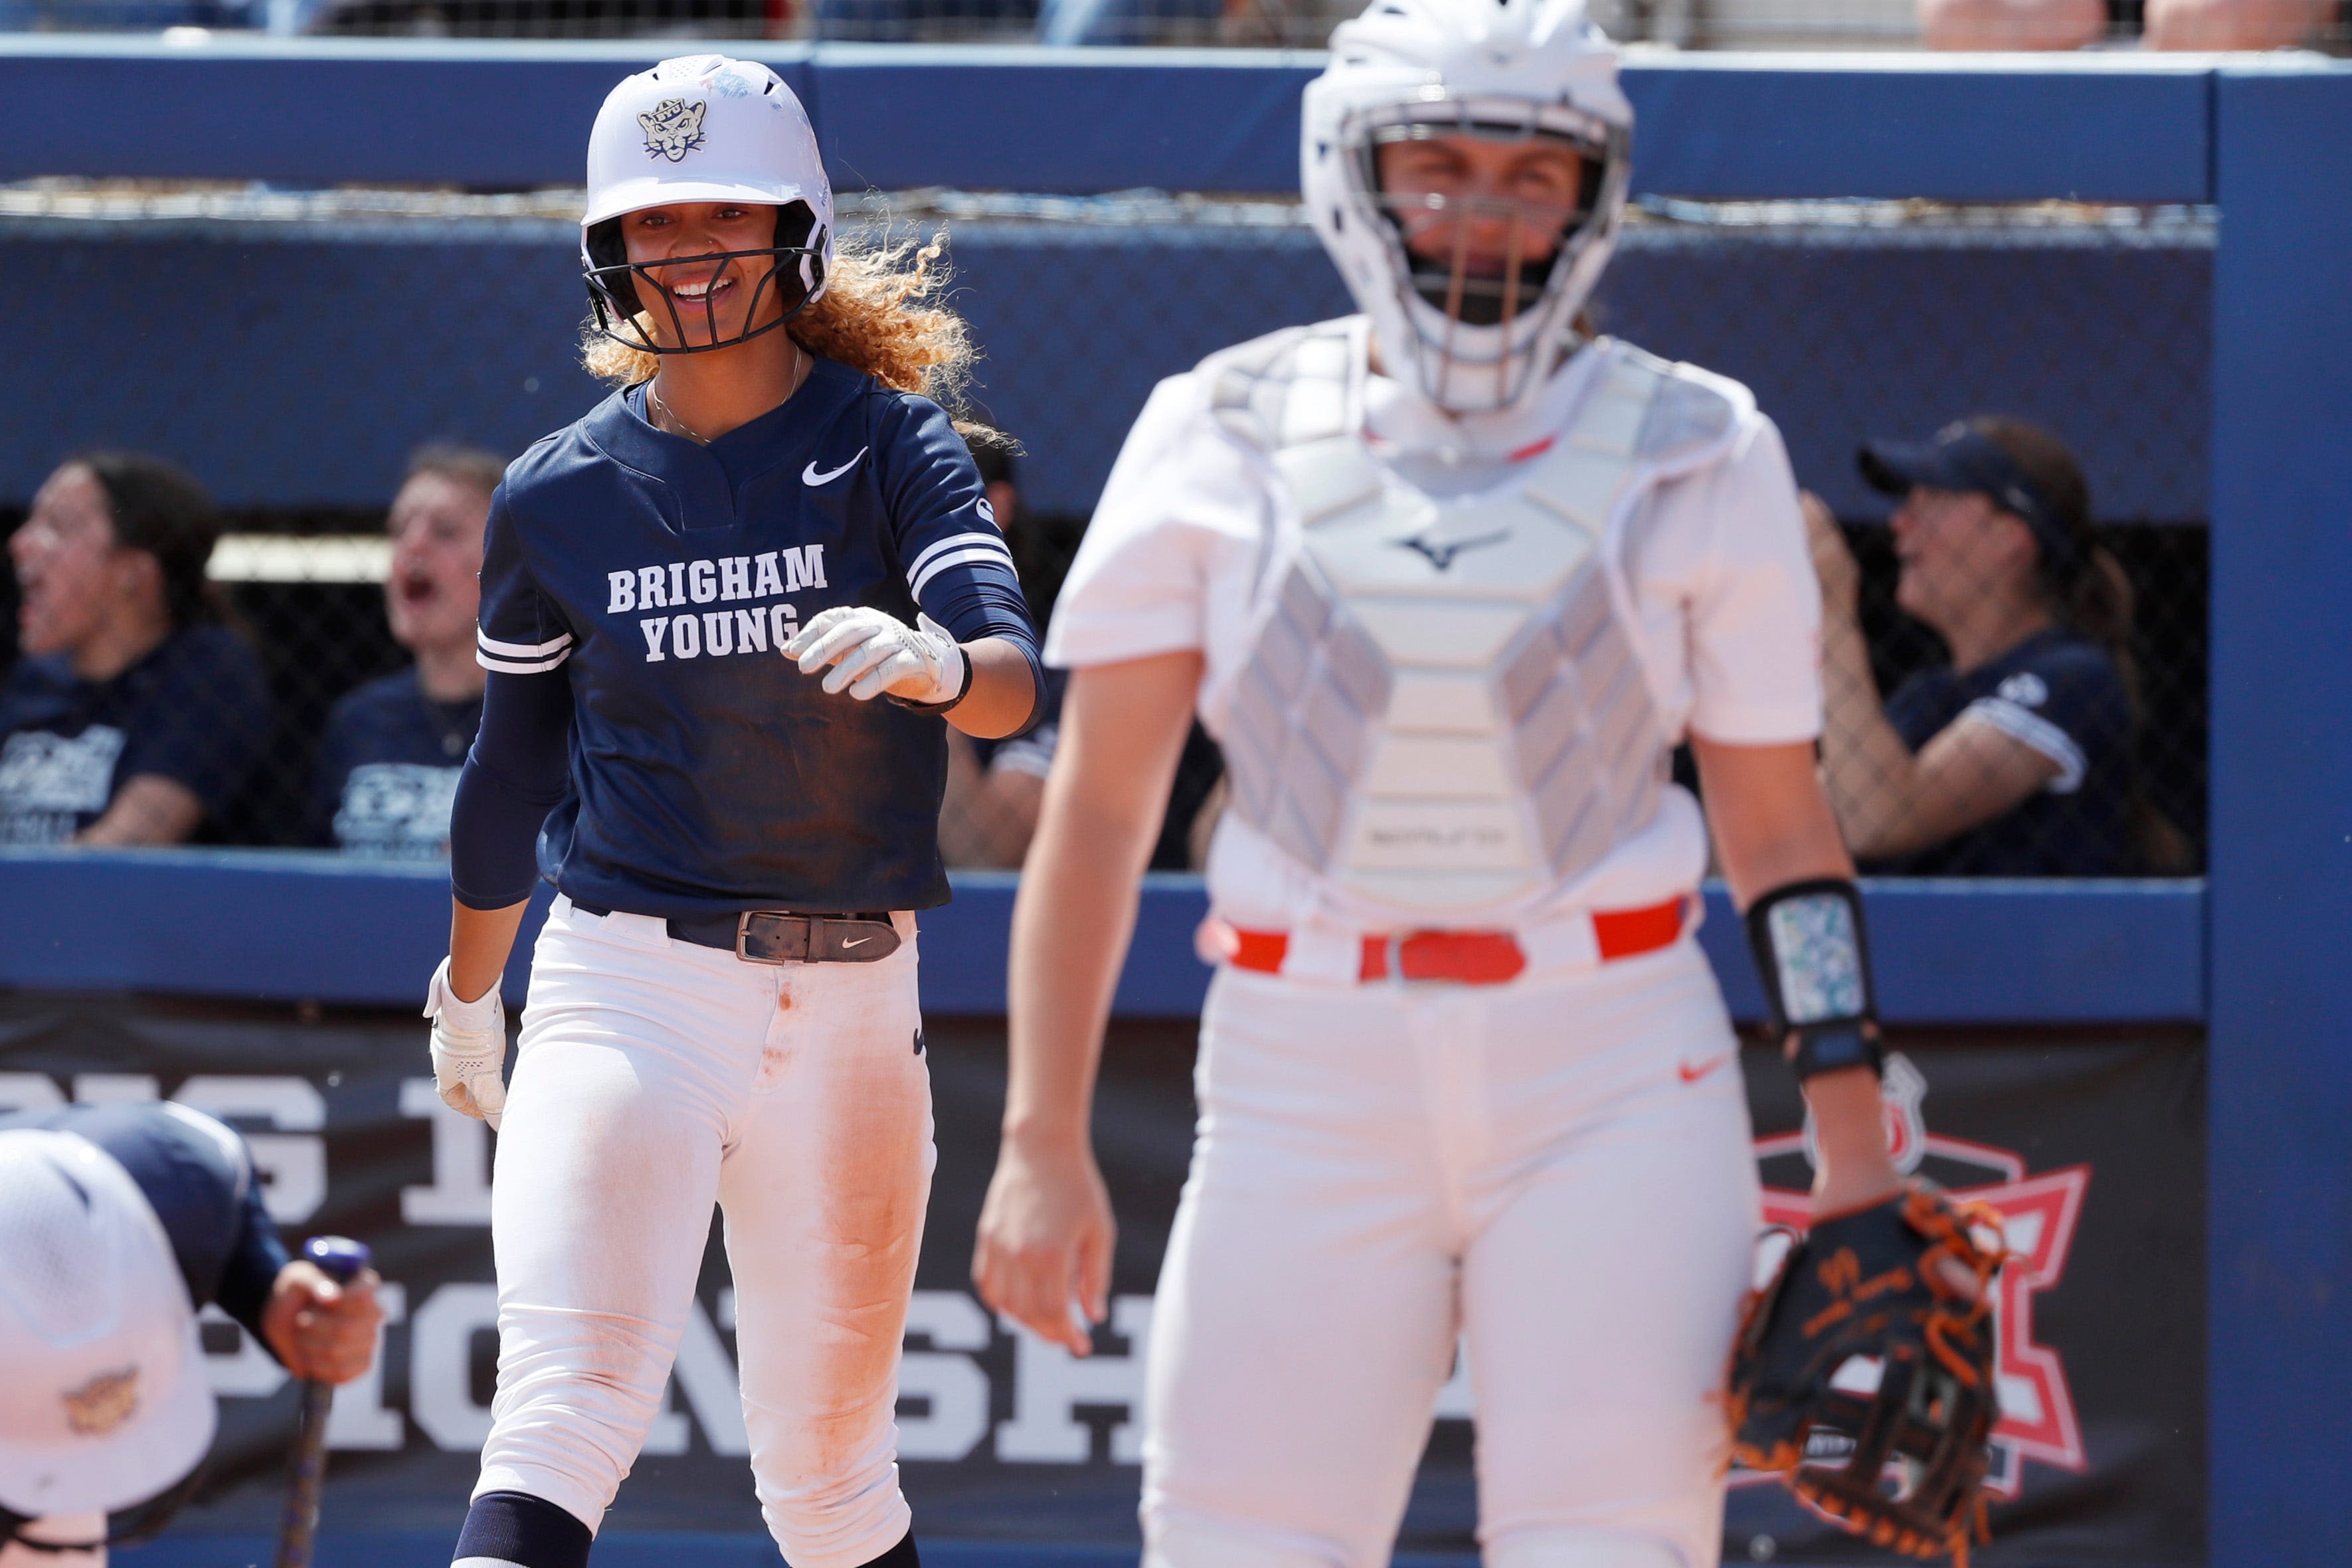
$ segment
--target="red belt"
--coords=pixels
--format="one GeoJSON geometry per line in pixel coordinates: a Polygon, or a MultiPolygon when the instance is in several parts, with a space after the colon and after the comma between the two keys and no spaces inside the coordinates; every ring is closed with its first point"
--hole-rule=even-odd
{"type": "MultiPolygon", "coordinates": [[[[1472,985],[1499,984],[1517,977],[1527,967],[1526,953],[1508,931],[1421,930],[1362,937],[1359,979],[1370,982],[1391,977],[1391,952],[1395,952],[1397,977],[1409,981],[1439,980],[1472,985]]],[[[1685,900],[1679,896],[1656,904],[1628,910],[1595,912],[1591,917],[1603,963],[1659,950],[1676,941],[1684,929],[1685,900]]],[[[1237,967],[1262,973],[1279,973],[1287,951],[1288,934],[1232,928],[1228,961],[1237,967]]]]}

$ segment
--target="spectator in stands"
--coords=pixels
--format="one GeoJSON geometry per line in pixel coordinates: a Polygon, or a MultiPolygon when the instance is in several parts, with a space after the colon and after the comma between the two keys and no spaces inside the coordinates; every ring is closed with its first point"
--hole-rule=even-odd
{"type": "Polygon", "coordinates": [[[2147,48],[2180,50],[2255,50],[2294,47],[2313,40],[2336,19],[2336,0],[1918,0],[1918,15],[1924,42],[1931,48],[1956,50],[2042,50],[2078,48],[2099,42],[2114,34],[2138,31],[2147,48]]]}
{"type": "Polygon", "coordinates": [[[156,456],[94,451],[69,459],[46,480],[8,548],[18,581],[21,660],[0,694],[0,841],[122,846],[180,843],[226,809],[261,756],[273,727],[269,699],[257,657],[226,622],[225,608],[205,571],[220,528],[205,490],[185,472],[156,456]]]}
{"type": "Polygon", "coordinates": [[[1900,570],[1895,603],[1942,637],[1951,662],[1911,675],[1882,706],[1857,613],[1858,570],[1844,537],[1818,497],[1804,498],[1823,601],[1824,725],[1821,754],[1831,797],[1852,852],[1869,869],[1889,874],[2109,875],[2134,869],[2132,592],[2118,562],[2095,541],[2087,486],[2074,457],[2051,434],[2014,420],[1982,416],[1948,426],[1928,443],[1872,442],[1858,455],[1864,477],[1877,490],[1903,497],[1891,521],[1900,570]]]}
{"type": "Polygon", "coordinates": [[[2315,43],[2337,22],[2337,0],[2147,0],[2144,38],[2148,47],[2171,50],[2236,51],[2290,47],[2315,43]]]}
{"type": "MultiPolygon", "coordinates": [[[[1011,740],[979,739],[949,728],[949,770],[939,830],[942,857],[948,865],[964,868],[1010,868],[1021,865],[1036,823],[1056,738],[1062,673],[1050,671],[1038,724],[1025,735],[1011,740]]],[[[986,486],[987,513],[1018,554],[1019,502],[1014,457],[1001,445],[974,444],[971,453],[986,486]]]]}
{"type": "Polygon", "coordinates": [[[446,856],[456,782],[480,720],[486,674],[475,658],[479,571],[491,496],[503,476],[504,461],[488,452],[455,446],[428,446],[415,455],[386,519],[393,548],[384,602],[393,637],[414,655],[413,664],[361,686],[338,701],[330,716],[315,782],[316,838],[349,852],[389,858],[429,859],[446,856]]]}
{"type": "Polygon", "coordinates": [[[818,39],[860,42],[922,42],[1020,41],[1028,34],[1037,15],[1038,0],[814,0],[812,35],[818,39]]]}

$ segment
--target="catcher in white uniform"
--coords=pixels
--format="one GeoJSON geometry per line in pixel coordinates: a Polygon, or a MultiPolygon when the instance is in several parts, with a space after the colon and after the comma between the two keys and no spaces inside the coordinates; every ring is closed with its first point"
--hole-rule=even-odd
{"type": "Polygon", "coordinates": [[[1232,798],[1208,857],[1217,975],[1202,1018],[1199,1140],[1162,1274],[1150,1350],[1143,1512],[1149,1568],[1366,1568],[1387,1562],[1437,1393],[1464,1339],[1475,1394],[1481,1542],[1496,1568],[1704,1568],[1717,1562],[1728,1424],[1725,1372],[1753,1260],[1759,1200],[1735,1036],[1693,931],[1708,831],[1694,799],[1666,780],[1668,748],[1689,741],[1723,868],[1745,910],[1819,1134],[1818,1213],[1892,1224],[1905,1195],[1883,1145],[1866,963],[1852,868],[1816,776],[1818,595],[1783,444],[1744,387],[1585,330],[1579,310],[1609,256],[1627,190],[1631,120],[1612,47],[1570,0],[1383,0],[1334,35],[1331,64],[1305,97],[1305,197],[1363,314],[1246,342],[1160,384],[1134,426],[1059,601],[1046,659],[1072,669],[1062,737],[1019,900],[1012,955],[1012,1076],[1003,1151],[980,1228],[974,1278],[990,1303],[1081,1355],[1105,1311],[1113,1222],[1086,1129],[1100,1038],[1169,779],[1194,709],[1225,747],[1232,798]]]}

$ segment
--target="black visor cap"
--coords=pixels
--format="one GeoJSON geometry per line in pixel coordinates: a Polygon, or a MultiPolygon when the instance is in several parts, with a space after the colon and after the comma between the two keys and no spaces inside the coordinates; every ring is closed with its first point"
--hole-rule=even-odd
{"type": "Polygon", "coordinates": [[[2024,522],[2035,538],[2048,569],[2062,581],[2071,580],[2080,564],[2078,546],[2068,528],[2025,471],[1997,442],[1964,423],[1954,423],[1927,442],[1876,440],[1864,444],[1855,458],[1861,476],[1875,491],[1900,497],[1916,487],[1983,495],[2024,522]]]}

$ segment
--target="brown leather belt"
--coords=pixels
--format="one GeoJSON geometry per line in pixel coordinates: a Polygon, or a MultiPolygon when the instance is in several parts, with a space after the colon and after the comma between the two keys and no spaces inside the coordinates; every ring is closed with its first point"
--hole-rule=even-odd
{"type": "MultiPolygon", "coordinates": [[[[1468,985],[1496,985],[1517,977],[1527,967],[1527,956],[1514,935],[1507,931],[1418,930],[1363,936],[1358,979],[1368,982],[1397,977],[1409,981],[1447,981],[1468,985]]],[[[1685,899],[1680,896],[1655,904],[1629,910],[1595,912],[1591,915],[1601,961],[1609,962],[1663,949],[1679,939],[1685,926],[1685,899]]],[[[1233,928],[1228,961],[1237,967],[1262,973],[1279,973],[1288,948],[1288,934],[1233,928]]]]}
{"type": "MultiPolygon", "coordinates": [[[[667,918],[664,925],[673,939],[731,953],[743,961],[776,965],[795,963],[873,962],[890,956],[902,943],[889,912],[816,914],[761,910],[704,918],[667,918]]],[[[589,915],[604,917],[612,912],[573,899],[573,906],[589,915]]]]}

